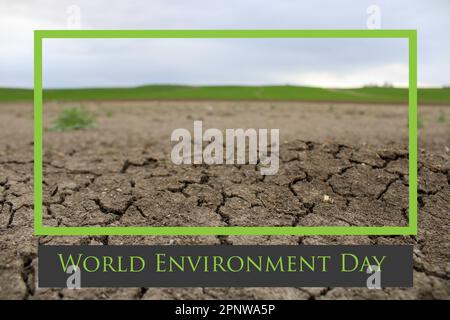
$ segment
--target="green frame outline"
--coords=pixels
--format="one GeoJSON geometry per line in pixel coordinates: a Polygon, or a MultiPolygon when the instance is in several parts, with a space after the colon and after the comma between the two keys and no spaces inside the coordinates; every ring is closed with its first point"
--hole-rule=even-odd
{"type": "Polygon", "coordinates": [[[418,215],[417,200],[417,71],[417,30],[412,30],[34,30],[34,225],[35,235],[55,235],[68,236],[91,235],[412,235],[417,234],[418,215]],[[408,226],[337,226],[253,227],[209,227],[187,226],[150,227],[51,227],[43,225],[43,105],[42,82],[42,43],[44,38],[397,38],[408,39],[409,55],[409,90],[408,94],[409,154],[409,203],[408,226]]]}

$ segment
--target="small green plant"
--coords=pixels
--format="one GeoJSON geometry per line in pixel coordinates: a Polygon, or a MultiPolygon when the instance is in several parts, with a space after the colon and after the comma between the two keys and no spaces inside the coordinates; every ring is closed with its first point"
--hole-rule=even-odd
{"type": "Polygon", "coordinates": [[[334,112],[335,110],[335,109],[334,105],[329,105],[328,111],[330,112],[334,112]]]}
{"type": "Polygon", "coordinates": [[[56,119],[53,126],[50,130],[57,131],[64,131],[73,130],[86,129],[95,127],[95,121],[94,116],[83,108],[72,107],[70,108],[65,108],[61,110],[56,119]]]}
{"type": "Polygon", "coordinates": [[[445,123],[446,121],[446,114],[445,116],[444,112],[441,111],[437,119],[437,122],[440,123],[445,123]]]}

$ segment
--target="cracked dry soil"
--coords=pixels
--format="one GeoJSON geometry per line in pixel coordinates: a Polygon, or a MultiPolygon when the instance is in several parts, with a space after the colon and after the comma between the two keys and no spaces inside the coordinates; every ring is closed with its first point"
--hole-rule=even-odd
{"type": "MultiPolygon", "coordinates": [[[[85,108],[96,114],[97,126],[94,130],[44,133],[44,224],[52,226],[194,226],[314,226],[319,225],[402,226],[407,224],[408,202],[407,107],[340,105],[331,110],[328,105],[292,103],[160,102],[109,102],[105,103],[86,103],[85,108]],[[170,161],[170,133],[174,128],[191,128],[194,119],[204,120],[204,127],[229,128],[280,128],[280,169],[276,176],[261,176],[257,165],[189,166],[175,166],[170,161]]],[[[430,123],[437,114],[450,111],[444,107],[424,107],[422,113],[429,122],[420,132],[419,171],[419,232],[417,236],[251,236],[149,236],[33,237],[33,158],[32,105],[0,105],[0,122],[3,129],[0,146],[0,297],[12,299],[78,299],[82,298],[127,299],[255,299],[418,298],[450,299],[449,233],[450,229],[450,158],[446,147],[450,146],[450,128],[448,123],[430,123]],[[410,244],[414,245],[414,288],[389,288],[381,290],[330,288],[125,288],[67,290],[63,289],[39,289],[37,285],[37,244],[81,244],[104,245],[135,244],[207,244],[228,245],[251,244],[410,244]]],[[[44,126],[49,127],[60,105],[48,103],[45,107],[44,126]]]]}

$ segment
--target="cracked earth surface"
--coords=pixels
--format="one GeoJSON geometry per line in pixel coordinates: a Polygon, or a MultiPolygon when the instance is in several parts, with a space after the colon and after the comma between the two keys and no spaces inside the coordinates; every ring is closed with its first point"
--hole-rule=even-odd
{"type": "MultiPolygon", "coordinates": [[[[308,226],[328,225],[349,226],[405,226],[408,222],[408,165],[406,107],[339,105],[332,109],[327,105],[255,103],[143,102],[86,103],[84,107],[97,115],[97,129],[82,131],[44,133],[44,224],[51,226],[308,226]],[[204,121],[204,128],[281,128],[280,167],[278,175],[261,177],[258,165],[176,166],[170,162],[170,134],[173,129],[182,127],[192,130],[193,119],[204,121]]],[[[174,236],[143,236],[33,237],[33,163],[32,106],[19,105],[0,105],[0,122],[5,131],[0,141],[0,297],[26,299],[77,299],[81,298],[128,299],[250,299],[423,298],[450,299],[450,264],[449,260],[450,232],[450,156],[446,147],[450,146],[450,128],[448,123],[430,123],[437,114],[449,111],[442,107],[423,107],[423,117],[429,121],[420,132],[419,171],[419,232],[417,236],[174,236]],[[62,289],[41,289],[36,286],[38,244],[80,244],[103,245],[138,244],[205,244],[228,245],[253,244],[278,245],[335,244],[414,244],[414,287],[377,290],[334,288],[166,288],[82,289],[77,291],[62,289]]],[[[60,105],[45,104],[44,126],[49,127],[60,105]]]]}

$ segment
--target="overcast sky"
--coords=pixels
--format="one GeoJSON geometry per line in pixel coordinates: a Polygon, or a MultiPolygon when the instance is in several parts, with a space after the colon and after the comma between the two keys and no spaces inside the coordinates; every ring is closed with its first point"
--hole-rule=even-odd
{"type": "MultiPolygon", "coordinates": [[[[406,86],[408,78],[407,41],[398,39],[271,39],[139,39],[135,40],[65,39],[46,39],[44,43],[44,87],[81,87],[130,86],[159,83],[170,83],[199,85],[212,84],[290,84],[335,87],[351,87],[388,82],[400,86],[406,86]]],[[[443,0],[419,1],[337,1],[249,0],[207,1],[179,0],[157,1],[153,0],[115,1],[40,0],[36,1],[0,0],[0,87],[33,87],[33,29],[40,29],[308,29],[366,29],[368,24],[386,29],[417,29],[419,42],[419,86],[441,86],[450,84],[450,36],[450,1],[443,0]]]]}

